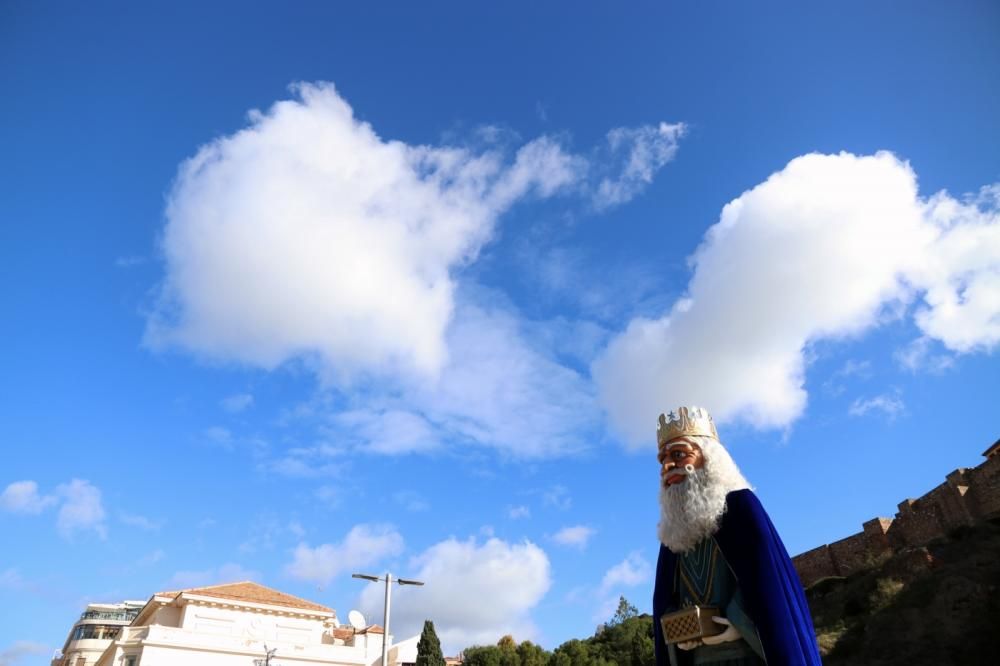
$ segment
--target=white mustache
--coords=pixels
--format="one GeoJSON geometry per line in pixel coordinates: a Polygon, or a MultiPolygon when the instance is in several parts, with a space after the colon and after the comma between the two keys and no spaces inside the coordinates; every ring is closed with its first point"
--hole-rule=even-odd
{"type": "Polygon", "coordinates": [[[692,464],[688,464],[681,468],[675,468],[668,471],[664,477],[664,481],[675,476],[687,476],[694,473],[695,469],[692,464]]]}

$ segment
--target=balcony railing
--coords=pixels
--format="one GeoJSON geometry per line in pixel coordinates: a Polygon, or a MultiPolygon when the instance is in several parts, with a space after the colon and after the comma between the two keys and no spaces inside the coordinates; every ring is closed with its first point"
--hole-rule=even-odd
{"type": "Polygon", "coordinates": [[[134,610],[122,611],[86,611],[81,614],[81,620],[92,619],[100,620],[127,621],[131,622],[138,614],[139,609],[134,610]]]}

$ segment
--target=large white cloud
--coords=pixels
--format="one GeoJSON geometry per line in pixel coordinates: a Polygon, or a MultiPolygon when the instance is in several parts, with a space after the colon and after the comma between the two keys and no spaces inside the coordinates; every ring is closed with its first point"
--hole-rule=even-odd
{"type": "MultiPolygon", "coordinates": [[[[460,541],[452,538],[433,545],[412,560],[403,577],[424,581],[424,587],[397,587],[393,592],[390,632],[401,639],[419,633],[425,619],[432,619],[445,651],[450,654],[474,644],[494,644],[503,635],[512,633],[519,641],[537,637],[537,630],[530,617],[530,612],[544,596],[551,584],[550,563],[544,551],[531,542],[510,543],[494,538],[478,544],[475,539],[460,541]]],[[[361,606],[372,617],[382,618],[383,588],[372,584],[362,593],[361,606]]]]}
{"type": "Polygon", "coordinates": [[[706,404],[721,420],[739,418],[761,427],[787,426],[804,411],[807,399],[804,383],[805,348],[815,340],[858,335],[921,295],[915,321],[924,333],[958,352],[993,348],[1000,339],[1000,234],[995,196],[960,202],[942,192],[928,201],[918,196],[916,177],[910,166],[886,151],[870,156],[812,154],[794,159],[780,172],[726,205],[692,258],[693,273],[686,295],[659,319],[634,319],[591,366],[605,406],[624,438],[633,445],[652,441],[655,415],[681,404],[706,404]]]}
{"type": "Polygon", "coordinates": [[[307,543],[300,543],[293,552],[293,560],[286,568],[286,572],[294,578],[325,585],[336,577],[353,569],[363,568],[376,564],[385,558],[399,554],[403,548],[403,538],[392,526],[359,524],[353,527],[341,542],[310,547],[307,543]]]}
{"type": "MultiPolygon", "coordinates": [[[[475,150],[445,146],[413,146],[380,138],[371,126],[358,120],[331,84],[300,84],[294,88],[299,98],[276,103],[269,111],[251,113],[249,127],[204,146],[182,166],[169,196],[162,245],[167,268],[160,301],[148,320],[146,342],[155,347],[178,346],[213,359],[231,360],[269,368],[295,358],[310,358],[326,375],[338,377],[358,371],[403,371],[434,375],[446,361],[445,332],[453,311],[454,269],[473,259],[493,233],[497,217],[525,196],[547,197],[572,188],[582,194],[590,172],[589,159],[565,152],[557,141],[544,136],[521,146],[511,158],[501,149],[475,150]]],[[[656,130],[619,130],[617,150],[634,156],[622,167],[625,193],[615,204],[631,198],[673,154],[680,131],[665,125],[656,130]]]]}

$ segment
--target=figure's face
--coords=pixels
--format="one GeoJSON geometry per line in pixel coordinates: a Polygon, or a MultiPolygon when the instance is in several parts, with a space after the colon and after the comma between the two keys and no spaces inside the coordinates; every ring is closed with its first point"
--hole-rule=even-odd
{"type": "Polygon", "coordinates": [[[687,438],[682,437],[667,442],[659,448],[658,459],[661,465],[661,483],[666,486],[682,483],[687,479],[685,470],[688,465],[695,469],[701,469],[704,464],[704,457],[699,446],[687,438]]]}

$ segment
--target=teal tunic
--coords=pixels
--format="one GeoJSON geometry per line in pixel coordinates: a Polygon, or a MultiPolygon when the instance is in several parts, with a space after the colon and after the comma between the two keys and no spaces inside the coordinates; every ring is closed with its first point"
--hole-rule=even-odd
{"type": "MultiPolygon", "coordinates": [[[[711,664],[717,666],[757,666],[767,663],[761,658],[763,653],[756,628],[746,613],[738,583],[713,537],[708,537],[700,542],[697,546],[677,558],[677,570],[674,577],[674,597],[677,601],[677,609],[692,605],[710,606],[719,608],[723,616],[730,621],[742,635],[742,639],[715,645],[702,645],[689,652],[694,664],[711,664]]],[[[675,651],[684,652],[670,645],[671,662],[677,664],[675,651]]]]}

